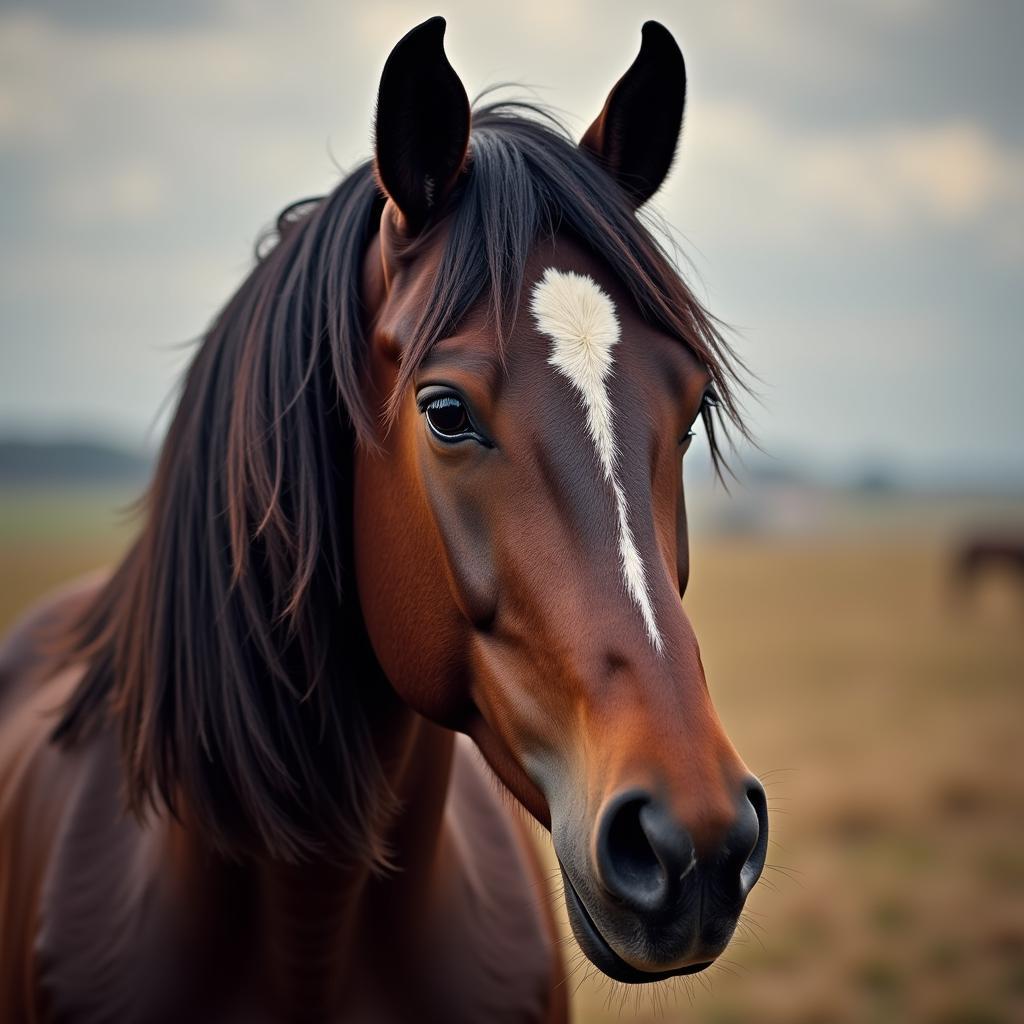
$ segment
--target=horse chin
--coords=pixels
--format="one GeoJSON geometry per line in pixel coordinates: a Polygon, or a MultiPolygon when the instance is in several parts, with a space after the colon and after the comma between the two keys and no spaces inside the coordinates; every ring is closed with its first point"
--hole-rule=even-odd
{"type": "Polygon", "coordinates": [[[675,977],[697,974],[711,966],[715,959],[702,961],[663,971],[646,971],[633,966],[613,950],[594,922],[563,867],[562,873],[568,918],[575,938],[588,959],[606,975],[616,981],[633,984],[647,984],[675,977]]]}

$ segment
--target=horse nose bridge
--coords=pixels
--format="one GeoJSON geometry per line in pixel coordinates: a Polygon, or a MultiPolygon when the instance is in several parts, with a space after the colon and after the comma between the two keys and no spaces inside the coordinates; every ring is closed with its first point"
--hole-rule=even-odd
{"type": "Polygon", "coordinates": [[[730,778],[747,772],[725,731],[713,705],[703,679],[672,665],[660,665],[660,671],[652,671],[649,663],[631,661],[618,647],[608,646],[602,660],[582,690],[581,711],[585,720],[582,724],[594,748],[603,751],[609,771],[629,771],[629,765],[644,765],[671,788],[717,785],[719,773],[730,778]]]}
{"type": "Polygon", "coordinates": [[[621,722],[634,721],[631,727],[641,732],[666,728],[689,744],[698,744],[719,734],[721,726],[710,697],[696,639],[680,607],[677,621],[660,649],[652,644],[649,637],[634,629],[624,629],[614,620],[598,620],[591,632],[592,641],[588,649],[578,651],[579,661],[572,671],[578,678],[595,717],[617,731],[621,722]]]}
{"type": "Polygon", "coordinates": [[[508,549],[508,561],[519,578],[518,595],[529,601],[546,621],[566,623],[585,640],[587,635],[632,635],[650,644],[653,637],[675,632],[672,622],[679,612],[680,602],[670,555],[659,542],[651,513],[652,501],[649,481],[639,480],[625,489],[619,479],[612,482],[591,459],[580,459],[578,445],[549,442],[528,446],[529,482],[540,497],[529,505],[531,544],[521,545],[518,536],[508,549]],[[552,577],[558,578],[558,587],[550,587],[552,577]]]}
{"type": "Polygon", "coordinates": [[[713,847],[735,822],[738,795],[750,773],[727,735],[710,698],[696,651],[692,659],[656,656],[608,636],[585,682],[581,678],[580,725],[585,736],[591,792],[609,795],[634,786],[655,794],[670,810],[673,817],[687,826],[699,851],[713,847]]]}

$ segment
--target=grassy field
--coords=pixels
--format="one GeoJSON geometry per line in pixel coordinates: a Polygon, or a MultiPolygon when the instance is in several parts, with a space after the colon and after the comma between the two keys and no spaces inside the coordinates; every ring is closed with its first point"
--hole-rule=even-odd
{"type": "MultiPolygon", "coordinates": [[[[641,991],[612,986],[581,965],[568,980],[578,1024],[610,1020],[676,1020],[728,1024],[813,1024],[920,1021],[929,1024],[999,1024],[1024,1021],[1024,594],[994,578],[967,602],[953,599],[943,530],[876,531],[809,538],[720,538],[694,542],[692,589],[687,598],[717,706],[736,747],[769,787],[774,838],[768,871],[752,897],[745,925],[720,965],[691,982],[641,991]]],[[[63,579],[112,559],[128,537],[111,512],[125,495],[7,495],[0,509],[0,627],[31,598],[63,579]]]]}

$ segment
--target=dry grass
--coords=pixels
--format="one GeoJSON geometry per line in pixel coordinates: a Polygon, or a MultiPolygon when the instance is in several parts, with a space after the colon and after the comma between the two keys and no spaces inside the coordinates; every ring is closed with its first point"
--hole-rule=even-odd
{"type": "MultiPolygon", "coordinates": [[[[948,589],[948,551],[925,532],[919,538],[797,541],[724,539],[694,545],[692,590],[686,601],[698,632],[714,698],[738,750],[767,783],[773,817],[772,867],[752,897],[745,925],[720,966],[688,983],[642,990],[610,986],[581,968],[570,981],[577,1022],[642,1020],[806,1024],[922,1021],[937,1024],[998,1024],[1024,1020],[1024,596],[994,582],[973,601],[958,605],[948,589]]],[[[0,518],[0,627],[31,598],[71,575],[111,560],[127,536],[93,505],[64,501],[56,515],[51,497],[41,504],[6,502],[0,518]]]]}

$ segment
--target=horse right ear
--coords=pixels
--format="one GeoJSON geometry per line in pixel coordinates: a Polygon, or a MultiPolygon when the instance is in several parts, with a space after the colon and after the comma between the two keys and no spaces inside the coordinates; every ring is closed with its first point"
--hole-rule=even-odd
{"type": "Polygon", "coordinates": [[[443,44],[446,23],[443,17],[434,17],[411,30],[398,42],[386,62],[379,87],[375,124],[375,164],[379,183],[401,212],[407,231],[419,231],[447,199],[465,165],[470,131],[470,105],[463,85],[445,55],[443,44]]]}
{"type": "Polygon", "coordinates": [[[682,53],[670,32],[657,22],[649,21],[643,25],[641,49],[632,65],[612,89],[600,114],[579,142],[618,182],[637,208],[646,202],[660,187],[672,164],[681,130],[686,93],[686,71],[682,53]]]}

